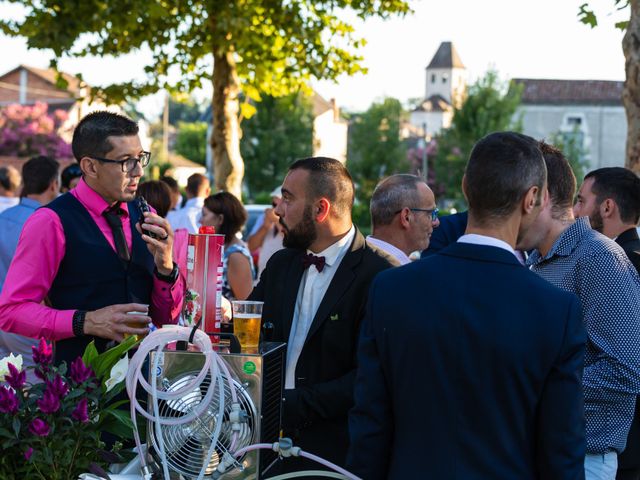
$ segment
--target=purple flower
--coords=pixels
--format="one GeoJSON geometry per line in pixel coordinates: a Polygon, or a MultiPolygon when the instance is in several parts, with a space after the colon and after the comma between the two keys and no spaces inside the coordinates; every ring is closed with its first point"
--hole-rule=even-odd
{"type": "Polygon", "coordinates": [[[51,345],[47,343],[44,339],[40,339],[39,347],[32,346],[33,359],[36,365],[42,366],[51,364],[53,353],[51,345]]]}
{"type": "Polygon", "coordinates": [[[51,414],[56,412],[60,407],[60,401],[58,396],[54,392],[47,388],[44,392],[43,398],[36,401],[36,403],[40,411],[45,414],[51,414]]]}
{"type": "Polygon", "coordinates": [[[34,448],[30,447],[24,452],[24,456],[27,461],[30,459],[33,453],[33,449],[34,448]]]}
{"type": "Polygon", "coordinates": [[[20,371],[11,363],[6,364],[10,373],[5,376],[5,381],[15,390],[21,390],[24,385],[26,381],[26,371],[20,371]]]}
{"type": "Polygon", "coordinates": [[[46,381],[47,389],[49,390],[59,398],[63,398],[69,392],[69,388],[67,384],[63,381],[62,377],[57,373],[53,381],[46,381]]]}
{"type": "Polygon", "coordinates": [[[84,382],[93,376],[93,372],[90,367],[86,367],[80,356],[71,363],[70,370],[70,377],[76,384],[80,384],[84,382]]]}
{"type": "Polygon", "coordinates": [[[72,417],[76,420],[82,423],[87,423],[89,419],[88,416],[87,398],[81,399],[72,413],[72,417]]]}
{"type": "Polygon", "coordinates": [[[0,389],[0,412],[5,413],[13,414],[17,413],[18,409],[18,399],[14,391],[9,388],[3,385],[0,389]]]}
{"type": "Polygon", "coordinates": [[[29,431],[33,434],[37,436],[43,437],[47,436],[50,432],[50,428],[48,424],[43,420],[39,418],[35,418],[30,424],[29,427],[29,431]]]}

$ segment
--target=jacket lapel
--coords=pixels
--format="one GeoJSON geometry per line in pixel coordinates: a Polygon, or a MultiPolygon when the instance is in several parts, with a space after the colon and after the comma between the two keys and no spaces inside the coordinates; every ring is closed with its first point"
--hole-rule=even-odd
{"type": "Polygon", "coordinates": [[[304,252],[302,251],[293,256],[288,269],[285,279],[282,316],[283,322],[283,338],[288,342],[292,324],[298,292],[304,271],[301,258],[304,252]]]}
{"type": "Polygon", "coordinates": [[[361,262],[365,245],[365,240],[361,233],[356,229],[355,236],[350,249],[345,255],[340,264],[318,308],[308,332],[305,343],[312,337],[326,319],[331,310],[342,297],[356,277],[354,270],[357,265],[361,262]]]}

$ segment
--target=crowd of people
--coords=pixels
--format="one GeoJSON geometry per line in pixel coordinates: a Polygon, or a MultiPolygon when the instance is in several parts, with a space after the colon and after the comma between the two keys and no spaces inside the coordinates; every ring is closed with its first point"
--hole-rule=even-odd
{"type": "MultiPolygon", "coordinates": [[[[380,179],[371,199],[372,232],[366,239],[352,220],[355,187],[347,168],[337,160],[317,156],[292,163],[282,183],[271,193],[272,203],[242,242],[240,233],[248,215],[240,200],[225,191],[212,194],[208,178],[197,173],[188,178],[185,201],[174,178],[141,182],[150,154],[142,149],[136,123],[119,114],[98,111],[83,118],[74,131],[72,146],[76,162],[60,173],[56,160],[38,156],[24,164],[21,181],[14,168],[0,170],[0,273],[0,355],[22,352],[25,362],[36,338],[55,341],[55,362],[74,359],[92,339],[100,351],[129,334],[144,334],[150,328],[178,322],[184,294],[188,235],[207,225],[225,236],[223,290],[225,298],[264,301],[263,322],[272,324],[271,341],[286,342],[282,429],[301,448],[344,467],[364,479],[438,478],[640,480],[640,241],[636,229],[640,216],[640,178],[625,167],[600,168],[586,175],[576,196],[577,181],[564,154],[553,146],[515,132],[496,132],[479,139],[471,152],[462,186],[469,211],[440,217],[434,193],[421,178],[403,173],[380,179]],[[153,207],[151,213],[139,210],[140,195],[153,207]]],[[[303,458],[281,461],[282,472],[319,468],[303,458]]]]}

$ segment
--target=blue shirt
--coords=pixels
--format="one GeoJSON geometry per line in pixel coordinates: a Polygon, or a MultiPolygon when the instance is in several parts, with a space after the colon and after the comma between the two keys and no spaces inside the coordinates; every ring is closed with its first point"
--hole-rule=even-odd
{"type": "Polygon", "coordinates": [[[532,270],[557,287],[576,294],[580,298],[584,322],[588,337],[584,366],[583,383],[586,429],[587,453],[598,454],[614,450],[619,453],[624,449],[633,416],[636,396],[640,391],[640,278],[622,248],[613,241],[591,229],[588,217],[582,217],[562,233],[544,258],[537,250],[530,256],[527,263],[532,266],[532,270]]]}
{"type": "Polygon", "coordinates": [[[27,198],[21,198],[18,205],[12,207],[5,210],[0,213],[0,290],[1,292],[6,277],[9,266],[15,253],[22,228],[28,217],[32,215],[41,204],[35,200],[27,198]]]}

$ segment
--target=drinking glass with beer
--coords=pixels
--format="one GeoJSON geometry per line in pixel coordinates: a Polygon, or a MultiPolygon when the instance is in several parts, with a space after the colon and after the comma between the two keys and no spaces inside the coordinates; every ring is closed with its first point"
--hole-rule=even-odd
{"type": "Polygon", "coordinates": [[[263,306],[263,302],[255,301],[232,301],[233,325],[234,334],[238,339],[243,350],[246,349],[254,349],[258,347],[260,338],[262,310],[263,306]]]}

